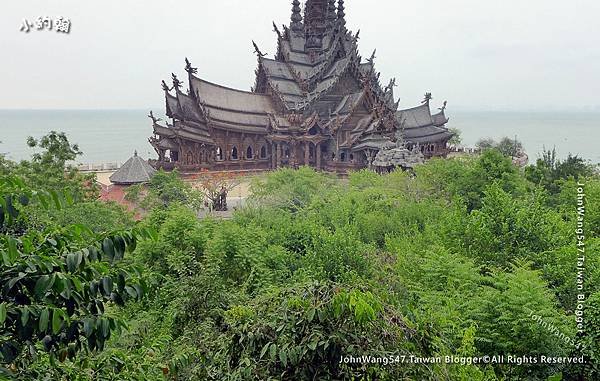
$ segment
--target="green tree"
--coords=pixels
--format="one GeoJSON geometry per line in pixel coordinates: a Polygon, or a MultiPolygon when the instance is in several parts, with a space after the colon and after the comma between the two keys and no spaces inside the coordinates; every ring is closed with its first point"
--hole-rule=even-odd
{"type": "Polygon", "coordinates": [[[450,128],[449,130],[453,135],[448,142],[451,146],[457,146],[461,144],[462,142],[462,132],[460,129],[456,128],[450,128]]]}
{"type": "Polygon", "coordinates": [[[32,188],[67,192],[75,198],[82,199],[96,199],[99,193],[99,188],[95,181],[95,174],[83,174],[70,164],[82,154],[77,145],[70,143],[66,135],[61,132],[52,131],[39,139],[29,137],[26,142],[30,147],[42,150],[33,154],[31,160],[18,163],[6,162],[3,166],[0,162],[0,175],[8,175],[16,173],[32,188]]]}
{"type": "Polygon", "coordinates": [[[122,305],[127,300],[140,298],[143,293],[143,282],[140,282],[139,273],[125,264],[122,260],[126,252],[132,251],[139,237],[146,233],[136,230],[97,235],[84,225],[58,226],[49,226],[42,231],[27,229],[26,207],[32,204],[41,207],[52,205],[60,210],[70,200],[61,193],[32,190],[17,176],[1,176],[0,181],[0,251],[2,258],[0,269],[0,282],[3,286],[0,293],[0,363],[10,367],[2,369],[6,373],[26,373],[28,364],[35,360],[37,351],[46,351],[54,358],[64,361],[67,357],[72,358],[86,347],[90,350],[102,349],[113,331],[119,331],[123,326],[124,322],[105,313],[106,306],[112,304],[122,305]]]}

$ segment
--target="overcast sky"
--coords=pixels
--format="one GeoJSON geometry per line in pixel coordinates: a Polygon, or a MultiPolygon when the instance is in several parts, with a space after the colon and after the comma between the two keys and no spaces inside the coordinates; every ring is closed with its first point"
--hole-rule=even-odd
{"type": "MultiPolygon", "coordinates": [[[[4,0],[0,14],[0,108],[43,108],[78,109],[133,108],[162,110],[164,102],[159,82],[175,72],[184,78],[184,58],[188,56],[202,78],[247,91],[253,84],[256,61],[251,42],[252,38],[271,57],[275,51],[275,36],[270,22],[289,24],[291,0],[185,0],[172,1],[138,0],[4,0]],[[23,20],[46,16],[63,16],[72,20],[71,34],[32,30],[29,34],[18,31],[23,20]]],[[[346,0],[347,26],[354,31],[361,29],[359,45],[362,56],[366,58],[377,48],[376,66],[384,84],[392,77],[397,77],[396,94],[405,108],[418,104],[426,91],[432,91],[435,105],[447,100],[454,110],[600,110],[600,1],[596,0],[346,0]]]]}

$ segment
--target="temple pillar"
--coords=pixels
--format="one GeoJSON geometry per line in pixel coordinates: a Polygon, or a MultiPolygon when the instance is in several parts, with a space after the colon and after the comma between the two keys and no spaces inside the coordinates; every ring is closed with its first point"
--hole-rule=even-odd
{"type": "Polygon", "coordinates": [[[292,168],[297,168],[298,166],[297,148],[297,144],[295,140],[290,141],[290,148],[289,146],[290,154],[290,159],[289,157],[290,163],[292,168]]]}
{"type": "Polygon", "coordinates": [[[276,147],[276,145],[273,141],[271,144],[271,155],[272,169],[275,169],[277,164],[276,147]]]}
{"type": "Polygon", "coordinates": [[[321,169],[321,146],[320,148],[321,143],[317,143],[315,147],[316,166],[316,169],[319,170],[321,169]]]}
{"type": "Polygon", "coordinates": [[[305,142],[304,161],[304,165],[309,166],[310,164],[310,142],[305,142]]]}
{"type": "Polygon", "coordinates": [[[282,149],[281,144],[279,141],[277,144],[276,142],[277,149],[276,147],[277,155],[277,161],[276,165],[278,169],[279,168],[281,167],[282,157],[282,149]]]}

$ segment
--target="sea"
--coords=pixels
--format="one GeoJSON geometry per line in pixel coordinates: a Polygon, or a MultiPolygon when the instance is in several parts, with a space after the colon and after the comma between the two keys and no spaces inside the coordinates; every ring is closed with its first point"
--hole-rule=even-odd
{"type": "MultiPolygon", "coordinates": [[[[78,158],[78,163],[89,164],[123,163],[137,151],[140,156],[153,159],[156,155],[148,142],[148,137],[152,135],[152,122],[147,118],[148,110],[0,110],[0,153],[13,160],[28,159],[35,150],[27,146],[26,141],[29,136],[40,138],[51,130],[65,132],[72,143],[78,144],[83,155],[78,158]]],[[[450,120],[447,126],[460,129],[462,136],[462,146],[471,147],[481,138],[492,138],[498,140],[504,137],[515,138],[522,142],[531,162],[535,162],[543,150],[556,148],[559,157],[565,157],[569,154],[577,155],[595,164],[600,163],[600,112],[555,112],[449,111],[450,120]]]]}

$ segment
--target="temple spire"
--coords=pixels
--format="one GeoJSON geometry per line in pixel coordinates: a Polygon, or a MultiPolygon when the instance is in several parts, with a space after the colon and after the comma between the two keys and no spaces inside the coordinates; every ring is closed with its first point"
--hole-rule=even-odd
{"type": "Polygon", "coordinates": [[[345,17],[345,13],[344,0],[338,0],[338,8],[337,16],[340,26],[345,27],[346,22],[345,17]]]}
{"type": "Polygon", "coordinates": [[[327,26],[332,29],[335,25],[336,17],[337,19],[335,0],[329,0],[328,2],[327,17],[327,26]]]}
{"type": "Polygon", "coordinates": [[[293,0],[292,5],[293,3],[290,29],[293,31],[303,31],[302,18],[300,4],[301,3],[297,0],[293,0]]]}

